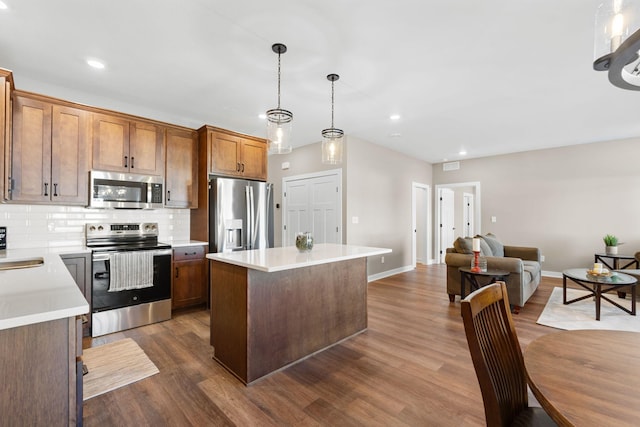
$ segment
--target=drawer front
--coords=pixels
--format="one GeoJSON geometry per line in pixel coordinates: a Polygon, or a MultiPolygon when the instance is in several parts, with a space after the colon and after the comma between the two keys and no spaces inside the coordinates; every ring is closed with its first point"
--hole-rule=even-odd
{"type": "Polygon", "coordinates": [[[203,259],[205,255],[205,246],[199,245],[198,246],[180,247],[173,249],[173,258],[174,262],[177,261],[190,260],[199,259],[203,259]]]}

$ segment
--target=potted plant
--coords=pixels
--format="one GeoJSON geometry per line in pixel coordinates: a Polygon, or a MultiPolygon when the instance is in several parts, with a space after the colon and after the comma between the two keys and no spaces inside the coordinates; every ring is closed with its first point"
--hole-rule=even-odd
{"type": "Polygon", "coordinates": [[[618,239],[615,235],[607,234],[603,239],[606,246],[606,254],[609,255],[614,255],[618,253],[617,249],[618,243],[618,239]]]}

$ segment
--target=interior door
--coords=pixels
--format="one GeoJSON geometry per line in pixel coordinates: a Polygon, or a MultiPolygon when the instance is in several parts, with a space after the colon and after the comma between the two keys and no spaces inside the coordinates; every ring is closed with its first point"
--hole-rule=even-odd
{"type": "Polygon", "coordinates": [[[446,253],[446,248],[451,247],[455,239],[454,234],[455,230],[454,223],[454,191],[446,188],[442,188],[439,195],[440,201],[440,262],[444,262],[444,258],[446,253]]]}
{"type": "Polygon", "coordinates": [[[295,244],[296,233],[309,231],[313,234],[315,243],[341,243],[341,193],[340,189],[341,177],[336,172],[314,176],[307,176],[285,180],[283,187],[284,214],[283,223],[284,227],[283,246],[291,246],[295,244]]]}
{"type": "Polygon", "coordinates": [[[470,193],[463,193],[463,214],[464,232],[464,236],[475,236],[474,225],[474,206],[475,202],[474,199],[474,195],[470,193]]]}

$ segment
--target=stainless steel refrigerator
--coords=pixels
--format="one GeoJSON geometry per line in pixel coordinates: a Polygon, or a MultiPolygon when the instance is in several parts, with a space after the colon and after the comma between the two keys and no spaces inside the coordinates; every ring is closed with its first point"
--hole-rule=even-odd
{"type": "Polygon", "coordinates": [[[273,219],[273,184],[248,180],[216,177],[209,180],[209,250],[213,252],[224,252],[273,247],[274,238],[273,219]]]}

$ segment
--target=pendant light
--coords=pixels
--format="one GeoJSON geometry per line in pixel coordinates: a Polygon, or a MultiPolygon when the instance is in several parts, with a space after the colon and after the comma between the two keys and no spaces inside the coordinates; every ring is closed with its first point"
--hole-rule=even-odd
{"type": "Polygon", "coordinates": [[[331,127],[327,129],[322,130],[322,135],[323,139],[322,144],[322,162],[326,164],[339,164],[342,162],[343,144],[344,134],[343,130],[334,127],[334,82],[339,79],[339,75],[335,74],[330,74],[326,77],[331,83],[331,127]]]}
{"type": "Polygon", "coordinates": [[[272,45],[272,50],[278,54],[278,103],[277,108],[266,111],[267,125],[267,137],[270,154],[285,154],[292,152],[291,139],[291,135],[293,115],[290,111],[281,109],[280,104],[281,55],[287,51],[287,47],[283,44],[277,43],[272,45]]]}
{"type": "Polygon", "coordinates": [[[607,71],[609,81],[619,88],[631,90],[640,90],[640,57],[637,53],[640,49],[640,5],[637,1],[619,0],[607,0],[599,5],[596,15],[594,52],[595,58],[593,68],[598,71],[607,71]]]}

